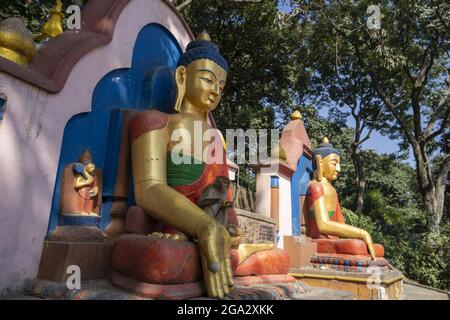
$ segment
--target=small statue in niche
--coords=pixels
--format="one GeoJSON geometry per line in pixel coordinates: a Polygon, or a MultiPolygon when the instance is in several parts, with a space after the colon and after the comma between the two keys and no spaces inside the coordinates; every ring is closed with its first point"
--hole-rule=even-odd
{"type": "Polygon", "coordinates": [[[61,213],[65,215],[82,214],[88,214],[99,215],[100,209],[100,199],[101,190],[100,186],[101,176],[101,170],[96,167],[93,161],[91,153],[86,149],[81,156],[79,162],[68,165],[64,170],[62,184],[61,209],[61,213]]]}
{"type": "Polygon", "coordinates": [[[85,164],[81,163],[74,163],[72,167],[75,176],[74,187],[79,193],[83,193],[84,196],[90,199],[92,199],[97,196],[98,192],[98,187],[94,186],[95,168],[95,164],[88,160],[85,164]],[[87,192],[87,196],[85,191],[87,186],[91,187],[87,192]]]}

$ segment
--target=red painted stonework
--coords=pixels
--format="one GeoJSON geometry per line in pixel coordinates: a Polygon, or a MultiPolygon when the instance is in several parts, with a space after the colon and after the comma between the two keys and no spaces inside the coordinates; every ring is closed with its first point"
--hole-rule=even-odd
{"type": "Polygon", "coordinates": [[[144,282],[162,284],[181,284],[199,281],[201,278],[201,266],[197,248],[195,244],[187,241],[173,240],[131,234],[127,235],[119,236],[114,242],[112,253],[112,259],[111,263],[112,269],[121,273],[144,282]]]}
{"type": "Polygon", "coordinates": [[[148,235],[152,233],[152,232],[156,232],[160,231],[161,223],[154,219],[149,215],[147,215],[143,209],[137,206],[131,206],[128,210],[126,215],[125,222],[125,229],[127,233],[133,234],[148,235]]]}
{"type": "Polygon", "coordinates": [[[265,275],[280,275],[287,274],[289,270],[290,263],[288,254],[284,250],[278,249],[274,249],[272,250],[267,250],[258,252],[252,255],[248,258],[240,265],[236,268],[235,275],[238,276],[265,275]]]}
{"type": "MultiPolygon", "coordinates": [[[[357,239],[339,239],[335,240],[327,239],[313,239],[312,241],[317,243],[317,253],[322,254],[320,253],[338,254],[359,255],[366,256],[370,256],[366,245],[364,241],[357,239]]],[[[379,244],[374,244],[375,251],[377,257],[384,257],[384,247],[379,244]]]]}
{"type": "Polygon", "coordinates": [[[264,284],[285,283],[296,282],[297,280],[293,277],[286,274],[284,275],[270,275],[250,276],[236,277],[232,280],[234,280],[234,285],[237,286],[247,286],[259,284],[264,284]]]}
{"type": "MultiPolygon", "coordinates": [[[[123,275],[148,283],[173,285],[200,281],[202,277],[200,259],[197,245],[192,242],[186,241],[164,239],[133,234],[119,236],[113,243],[111,268],[123,275]]],[[[231,249],[231,259],[233,274],[238,277],[256,275],[287,275],[289,268],[289,258],[285,250],[275,249],[258,252],[252,255],[238,266],[238,250],[231,249]]]]}

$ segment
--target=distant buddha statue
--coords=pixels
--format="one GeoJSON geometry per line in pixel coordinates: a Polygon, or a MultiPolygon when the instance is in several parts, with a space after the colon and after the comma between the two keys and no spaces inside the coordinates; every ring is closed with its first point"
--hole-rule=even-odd
{"type": "Polygon", "coordinates": [[[365,230],[346,224],[339,202],[338,195],[335,189],[332,185],[332,181],[336,180],[341,170],[340,165],[341,160],[339,151],[330,144],[328,139],[324,138],[322,142],[317,148],[313,150],[313,158],[314,176],[308,187],[306,210],[306,235],[314,239],[320,239],[322,246],[317,247],[319,253],[330,250],[328,245],[339,238],[356,239],[364,241],[366,248],[360,248],[358,241],[348,241],[340,242],[340,247],[331,249],[330,253],[353,254],[364,254],[367,250],[372,260],[384,254],[384,249],[379,245],[374,245],[370,234],[365,230]],[[328,244],[325,238],[330,240],[328,244]]]}
{"type": "MultiPolygon", "coordinates": [[[[175,105],[175,114],[168,114],[153,110],[143,111],[134,116],[130,125],[131,155],[136,205],[152,218],[162,223],[150,233],[150,237],[142,238],[125,235],[116,239],[112,260],[113,269],[125,275],[147,283],[172,284],[192,283],[198,281],[198,275],[202,273],[208,296],[222,298],[230,292],[237,263],[245,266],[245,275],[256,275],[262,270],[274,274],[286,274],[289,266],[287,253],[268,244],[239,245],[240,235],[236,213],[232,207],[232,195],[229,186],[225,147],[220,132],[211,123],[209,113],[218,106],[227,79],[228,65],[215,44],[211,42],[208,34],[204,32],[187,46],[186,52],[180,58],[175,74],[177,93],[175,105]],[[253,259],[258,268],[250,267],[251,256],[260,254],[257,259],[253,259]],[[200,265],[196,264],[193,252],[199,252],[200,265]],[[208,139],[202,138],[205,131],[210,133],[208,139]],[[150,251],[153,256],[145,258],[150,251]]],[[[127,220],[133,219],[133,212],[128,211],[127,220]]],[[[121,285],[125,281],[120,279],[115,282],[121,285]]]]}

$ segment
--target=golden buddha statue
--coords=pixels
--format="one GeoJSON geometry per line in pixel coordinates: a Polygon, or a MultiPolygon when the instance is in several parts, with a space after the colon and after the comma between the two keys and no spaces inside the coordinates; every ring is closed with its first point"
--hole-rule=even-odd
{"type": "Polygon", "coordinates": [[[36,56],[37,52],[36,46],[30,33],[20,18],[9,18],[0,22],[0,56],[21,65],[26,65],[36,56]]]}
{"type": "MultiPolygon", "coordinates": [[[[336,180],[340,172],[340,152],[333,147],[325,136],[322,142],[317,148],[313,150],[313,156],[314,176],[308,187],[306,210],[307,230],[307,235],[314,239],[333,239],[342,238],[363,240],[367,247],[369,253],[372,260],[375,260],[377,256],[381,256],[385,253],[380,245],[374,246],[372,239],[369,233],[362,229],[346,224],[340,206],[337,193],[335,189],[332,185],[332,181],[336,180]]],[[[347,247],[342,251],[337,253],[356,254],[351,247],[352,243],[347,241],[347,247]]]]}
{"type": "MultiPolygon", "coordinates": [[[[198,275],[202,274],[208,296],[221,298],[230,293],[234,276],[287,274],[289,263],[287,254],[282,250],[274,248],[274,244],[261,244],[239,245],[240,233],[236,213],[230,204],[233,200],[231,190],[227,188],[228,170],[224,142],[219,130],[215,128],[210,120],[209,113],[218,106],[227,79],[228,65],[207,33],[204,32],[187,46],[186,52],[180,58],[175,74],[177,95],[174,107],[177,113],[171,115],[154,110],[139,112],[132,119],[130,125],[131,155],[136,209],[142,210],[142,214],[157,220],[157,227],[153,228],[148,237],[125,235],[116,239],[112,257],[112,268],[121,274],[151,284],[189,284],[198,282],[198,275]],[[209,200],[220,200],[220,220],[205,207],[210,206],[209,200]],[[215,185],[222,190],[212,192],[210,188],[215,185]],[[200,266],[196,265],[196,255],[198,251],[200,266]],[[217,194],[225,191],[226,197],[217,194]],[[151,259],[147,252],[153,252],[151,259]],[[178,264],[184,264],[181,271],[178,264]],[[162,255],[155,259],[154,254],[162,255]],[[210,133],[209,137],[205,138],[206,133],[210,133]]],[[[127,220],[133,220],[133,213],[128,211],[127,220]]],[[[137,220],[146,219],[141,216],[137,220]]]]}

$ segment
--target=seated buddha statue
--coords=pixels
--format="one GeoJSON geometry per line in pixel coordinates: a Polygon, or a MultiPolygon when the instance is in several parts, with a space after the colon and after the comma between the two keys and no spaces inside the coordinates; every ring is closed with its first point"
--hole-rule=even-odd
{"type": "Polygon", "coordinates": [[[352,255],[369,256],[373,260],[384,255],[384,250],[382,246],[373,243],[371,236],[367,231],[345,223],[345,219],[342,213],[337,193],[335,189],[332,185],[332,181],[336,180],[340,172],[340,152],[331,145],[328,139],[324,138],[322,142],[317,148],[313,150],[313,160],[314,176],[308,186],[305,210],[306,222],[306,235],[314,239],[318,244],[317,250],[318,254],[324,253],[352,255]]]}
{"type": "Polygon", "coordinates": [[[213,184],[228,186],[228,169],[223,138],[210,119],[210,112],[218,106],[227,79],[228,65],[215,44],[211,42],[208,34],[204,32],[187,46],[186,52],[180,58],[175,74],[177,93],[174,109],[176,113],[170,115],[154,110],[139,112],[132,119],[130,125],[131,155],[136,207],[132,207],[127,214],[127,232],[144,234],[140,236],[125,235],[117,238],[113,249],[112,268],[122,274],[146,283],[173,285],[198,282],[202,275],[208,296],[221,298],[228,294],[234,283],[233,277],[237,275],[287,274],[289,266],[288,254],[271,244],[261,244],[239,245],[240,235],[236,213],[230,204],[233,200],[231,190],[225,188],[221,191],[226,193],[226,197],[205,196],[213,184]],[[205,209],[209,200],[220,199],[221,218],[217,219],[205,209]],[[144,231],[139,232],[129,226],[135,224],[144,231]]]}

